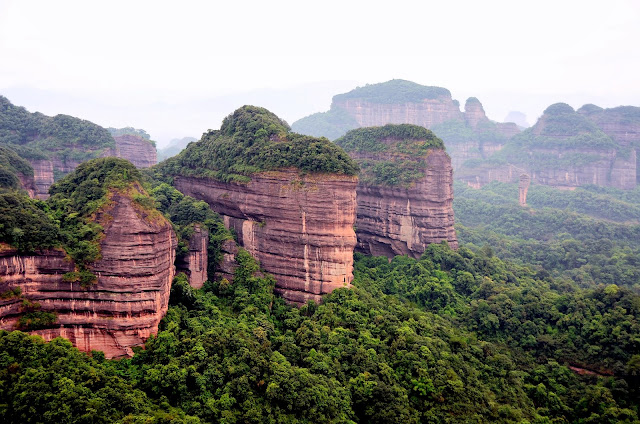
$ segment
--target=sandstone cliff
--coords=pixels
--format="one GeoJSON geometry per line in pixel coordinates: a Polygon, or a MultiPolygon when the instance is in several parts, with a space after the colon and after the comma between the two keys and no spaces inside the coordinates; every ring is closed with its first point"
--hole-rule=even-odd
{"type": "Polygon", "coordinates": [[[453,172],[450,159],[443,149],[442,141],[428,130],[412,125],[387,125],[383,127],[352,130],[335,142],[341,146],[360,164],[362,170],[357,188],[357,211],[356,232],[358,241],[357,249],[363,253],[391,257],[398,255],[408,255],[415,258],[420,257],[428,244],[446,241],[455,249],[458,245],[454,227],[453,202],[453,172]]]}
{"type": "Polygon", "coordinates": [[[407,255],[416,258],[420,257],[428,244],[447,241],[452,248],[458,248],[457,238],[454,227],[454,218],[452,206],[453,196],[453,172],[450,159],[443,150],[433,150],[427,154],[425,159],[427,166],[425,175],[408,188],[403,187],[375,186],[359,184],[357,188],[357,211],[356,232],[358,240],[357,250],[367,254],[388,256],[407,255]]]}
{"type": "Polygon", "coordinates": [[[297,170],[281,170],[255,174],[248,184],[226,183],[204,178],[175,176],[174,183],[177,189],[190,196],[206,201],[212,209],[222,215],[227,226],[234,229],[241,245],[260,261],[261,267],[276,278],[276,292],[290,302],[302,304],[311,299],[320,301],[321,296],[337,288],[348,286],[353,277],[352,253],[356,243],[354,230],[356,201],[355,190],[357,179],[349,176],[317,175],[301,176],[297,170]]]}
{"type": "Polygon", "coordinates": [[[208,230],[200,225],[195,225],[193,232],[188,243],[188,253],[182,258],[176,260],[176,268],[178,272],[183,272],[187,275],[190,285],[197,289],[202,288],[204,283],[208,278],[208,272],[207,268],[208,260],[208,251],[209,237],[208,230]]]}
{"type": "Polygon", "coordinates": [[[132,347],[142,345],[147,337],[155,332],[168,307],[170,287],[174,274],[176,239],[172,225],[154,207],[152,201],[139,183],[141,175],[131,163],[114,157],[89,161],[79,166],[77,170],[53,186],[51,198],[47,202],[51,213],[42,213],[29,199],[23,198],[22,209],[12,216],[12,210],[4,210],[10,228],[20,225],[22,214],[35,213],[39,223],[38,227],[26,227],[20,240],[11,237],[12,232],[4,232],[0,241],[13,244],[18,250],[0,243],[0,328],[7,330],[20,329],[42,335],[47,340],[59,336],[67,338],[83,351],[102,350],[108,358],[132,354],[132,347]],[[62,246],[57,249],[37,250],[39,246],[62,246]]]}
{"type": "Polygon", "coordinates": [[[132,347],[142,345],[149,336],[156,333],[159,322],[167,310],[171,282],[175,273],[173,264],[175,256],[176,239],[170,224],[165,221],[150,222],[128,197],[116,194],[112,198],[113,205],[102,213],[107,222],[101,244],[102,258],[90,267],[98,278],[96,283],[88,287],[82,287],[80,283],[67,282],[63,275],[74,270],[74,263],[60,250],[39,251],[32,254],[20,254],[15,249],[5,248],[0,250],[0,292],[7,292],[17,287],[21,288],[21,295],[0,301],[0,328],[7,330],[19,329],[19,320],[24,314],[24,301],[40,304],[39,311],[57,314],[57,318],[53,324],[32,331],[48,340],[60,336],[67,338],[82,351],[102,350],[108,358],[132,354],[132,347]]]}
{"type": "MultiPolygon", "coordinates": [[[[325,139],[305,136],[291,132],[287,124],[268,110],[253,106],[244,106],[225,118],[220,130],[208,131],[198,143],[192,143],[180,154],[158,165],[158,170],[173,177],[174,186],[185,194],[208,203],[213,210],[222,216],[227,227],[235,230],[239,244],[252,254],[260,263],[261,267],[276,278],[276,291],[290,303],[302,304],[310,299],[320,301],[322,295],[340,287],[349,286],[353,276],[353,252],[356,242],[354,229],[356,205],[357,166],[342,149],[325,139]]],[[[222,272],[230,272],[233,267],[232,260],[223,260],[222,272]]],[[[228,259],[233,253],[229,247],[224,255],[228,259]]]]}
{"type": "Polygon", "coordinates": [[[125,159],[131,161],[137,168],[147,168],[157,164],[157,153],[154,144],[150,141],[142,137],[134,135],[127,134],[114,137],[116,143],[115,148],[115,152],[112,152],[110,155],[125,159]]]}

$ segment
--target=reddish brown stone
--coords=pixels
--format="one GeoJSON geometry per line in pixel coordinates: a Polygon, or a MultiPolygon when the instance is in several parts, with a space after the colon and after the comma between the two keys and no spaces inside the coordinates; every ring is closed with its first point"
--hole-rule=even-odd
{"type": "MultiPolygon", "coordinates": [[[[67,338],[83,351],[102,350],[108,358],[131,355],[133,346],[141,346],[149,336],[157,332],[159,322],[167,310],[171,283],[175,273],[174,266],[176,239],[171,225],[163,218],[154,217],[153,222],[137,209],[129,198],[115,194],[112,199],[113,206],[105,212],[109,216],[104,227],[105,236],[101,243],[102,259],[93,264],[92,269],[98,278],[97,283],[85,289],[78,283],[63,282],[62,275],[74,270],[74,264],[59,250],[49,250],[26,255],[11,249],[0,250],[0,290],[4,292],[15,287],[21,287],[23,298],[40,304],[41,310],[55,312],[59,318],[52,328],[32,331],[48,340],[58,336],[67,338]]],[[[0,329],[14,330],[20,315],[21,298],[14,298],[0,302],[0,329]]]]}
{"type": "Polygon", "coordinates": [[[260,263],[263,269],[276,278],[276,291],[291,303],[302,304],[310,299],[320,301],[322,295],[340,287],[349,286],[353,276],[353,252],[356,242],[354,229],[356,205],[355,187],[358,178],[328,174],[314,175],[302,175],[296,170],[283,170],[255,174],[248,184],[218,182],[213,179],[175,176],[174,183],[177,189],[190,196],[206,201],[212,209],[222,215],[226,225],[236,231],[240,245],[249,251],[260,263]]]}
{"type": "MultiPolygon", "coordinates": [[[[357,188],[357,212],[356,231],[358,239],[358,250],[367,254],[388,256],[407,255],[416,258],[420,257],[428,244],[447,241],[452,248],[458,248],[457,238],[454,228],[454,216],[452,207],[453,195],[453,182],[451,160],[443,150],[430,150],[426,157],[427,167],[424,177],[416,182],[410,188],[383,186],[373,186],[360,183],[357,188]]],[[[361,155],[353,153],[354,159],[360,159],[361,155]]]]}

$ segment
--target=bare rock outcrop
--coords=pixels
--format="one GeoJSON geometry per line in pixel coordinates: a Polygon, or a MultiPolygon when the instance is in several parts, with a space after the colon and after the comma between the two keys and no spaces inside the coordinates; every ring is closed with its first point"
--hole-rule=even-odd
{"type": "Polygon", "coordinates": [[[74,264],[61,250],[47,250],[25,255],[9,248],[0,249],[0,291],[5,293],[19,287],[21,294],[0,301],[0,328],[7,330],[20,329],[20,318],[25,315],[24,304],[37,305],[38,311],[55,315],[55,320],[41,328],[26,328],[48,340],[60,336],[67,338],[82,351],[102,350],[108,358],[132,355],[132,347],[142,345],[149,336],[157,332],[159,322],[167,310],[171,283],[175,273],[174,266],[176,238],[171,225],[161,216],[149,217],[126,196],[115,193],[111,200],[111,206],[101,213],[105,236],[101,242],[102,257],[90,267],[97,277],[97,282],[87,287],[63,279],[64,274],[74,270],[74,264]]]}
{"type": "Polygon", "coordinates": [[[203,228],[199,225],[195,225],[193,233],[188,242],[188,251],[187,255],[176,263],[177,272],[183,272],[188,276],[189,283],[192,287],[198,289],[202,287],[204,283],[208,278],[208,272],[207,268],[208,260],[208,254],[209,234],[207,229],[203,228]]]}
{"type": "Polygon", "coordinates": [[[526,202],[528,190],[531,180],[530,176],[527,174],[522,174],[520,175],[519,186],[519,202],[520,206],[526,206],[526,202]]]}
{"type": "Polygon", "coordinates": [[[626,107],[604,109],[591,105],[584,106],[577,112],[569,105],[560,103],[549,106],[535,125],[508,141],[509,145],[508,153],[501,155],[500,160],[479,162],[456,169],[456,177],[475,187],[479,187],[492,181],[517,182],[521,173],[528,174],[533,182],[562,189],[573,189],[580,186],[590,184],[626,189],[633,189],[640,179],[638,175],[638,146],[640,146],[640,108],[626,107]]]}
{"type": "MultiPolygon", "coordinates": [[[[255,173],[248,184],[231,182],[227,183],[208,178],[176,176],[173,181],[177,189],[190,196],[207,202],[213,210],[222,215],[226,225],[237,233],[239,243],[257,259],[264,270],[274,275],[276,282],[276,292],[290,302],[303,305],[309,299],[320,301],[322,295],[340,287],[349,286],[353,276],[352,252],[357,241],[354,230],[356,205],[356,177],[330,174],[312,174],[302,175],[296,169],[255,173]]],[[[232,274],[232,269],[225,270],[225,262],[231,269],[233,261],[223,261],[223,270],[232,274]]],[[[226,252],[225,257],[234,253],[226,252]]]]}
{"type": "Polygon", "coordinates": [[[336,141],[360,166],[361,170],[357,191],[357,209],[356,232],[358,240],[357,250],[367,254],[388,256],[407,255],[416,258],[421,256],[428,244],[446,241],[454,248],[458,247],[454,226],[453,201],[453,171],[450,158],[444,150],[443,141],[429,130],[419,126],[405,124],[399,125],[388,124],[382,127],[363,128],[352,130],[336,141]]]}
{"type": "Polygon", "coordinates": [[[147,168],[157,164],[157,153],[156,148],[152,143],[152,142],[140,136],[128,134],[114,137],[116,144],[115,151],[111,155],[128,160],[134,164],[137,168],[147,168]]]}

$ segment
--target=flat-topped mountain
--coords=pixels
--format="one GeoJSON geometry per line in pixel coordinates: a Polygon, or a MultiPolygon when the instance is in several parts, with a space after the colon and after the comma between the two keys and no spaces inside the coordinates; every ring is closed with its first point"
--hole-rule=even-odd
{"type": "Polygon", "coordinates": [[[121,157],[130,161],[140,167],[149,167],[157,162],[155,144],[139,134],[132,136],[128,133],[120,131],[115,139],[109,130],[89,121],[66,115],[58,115],[50,117],[38,112],[30,113],[25,108],[13,105],[8,99],[0,95],[0,145],[10,148],[32,165],[36,187],[35,196],[42,199],[48,197],[48,190],[52,183],[73,170],[82,162],[94,158],[112,156],[121,157]]]}
{"type": "Polygon", "coordinates": [[[263,268],[276,278],[276,291],[289,301],[302,304],[309,299],[319,300],[321,295],[340,287],[348,286],[352,279],[353,261],[352,253],[356,243],[354,230],[356,203],[355,191],[358,167],[342,149],[325,139],[292,133],[286,123],[264,108],[244,106],[225,118],[220,129],[205,133],[199,142],[190,144],[183,152],[159,165],[158,172],[173,176],[174,186],[187,195],[207,202],[213,210],[222,215],[227,226],[235,230],[239,243],[259,260],[263,268]]]}
{"type": "Polygon", "coordinates": [[[474,97],[467,99],[463,113],[458,101],[453,99],[449,90],[439,87],[426,86],[403,80],[392,80],[387,82],[357,88],[347,93],[334,96],[329,112],[314,114],[296,121],[292,126],[295,131],[316,136],[323,136],[334,140],[352,129],[371,126],[383,126],[387,124],[411,124],[421,126],[432,130],[443,140],[451,157],[454,169],[458,168],[464,161],[474,158],[486,158],[500,149],[508,139],[520,131],[515,123],[499,123],[492,121],[487,117],[479,100],[474,97]]]}
{"type": "Polygon", "coordinates": [[[451,162],[444,150],[444,143],[430,131],[422,127],[408,124],[396,125],[390,124],[382,127],[371,127],[352,130],[336,141],[360,166],[361,172],[357,189],[357,212],[356,231],[359,251],[369,254],[386,256],[405,255],[420,257],[428,244],[446,241],[453,247],[457,247],[452,206],[453,199],[451,162]]]}
{"type": "Polygon", "coordinates": [[[516,181],[523,172],[529,174],[533,182],[562,188],[569,188],[590,184],[627,189],[633,189],[638,183],[638,161],[637,150],[640,146],[640,108],[626,107],[603,109],[593,105],[586,105],[577,111],[567,104],[558,103],[548,107],[534,126],[515,136],[505,144],[502,150],[486,160],[467,161],[456,176],[472,185],[479,186],[491,181],[516,181]]]}

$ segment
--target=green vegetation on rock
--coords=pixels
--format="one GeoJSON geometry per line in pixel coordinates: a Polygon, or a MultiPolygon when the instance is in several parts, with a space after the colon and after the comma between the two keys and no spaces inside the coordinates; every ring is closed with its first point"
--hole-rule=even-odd
{"type": "Polygon", "coordinates": [[[6,423],[37,422],[43,418],[61,422],[147,422],[428,423],[438,422],[461,423],[638,422],[638,408],[640,357],[636,340],[640,331],[638,295],[612,285],[591,290],[581,290],[524,267],[501,261],[489,249],[453,251],[444,245],[431,245],[419,261],[402,256],[391,260],[356,255],[354,288],[334,290],[321,305],[311,304],[296,310],[273,295],[274,279],[260,274],[258,265],[246,251],[240,250],[234,282],[209,282],[200,290],[191,289],[183,274],[176,277],[171,290],[170,307],[157,333],[130,359],[106,361],[99,352],[83,355],[61,338],[48,343],[20,332],[0,333],[0,415],[6,423]],[[590,373],[577,374],[569,366],[585,369],[590,373]]]}
{"type": "Polygon", "coordinates": [[[444,149],[444,145],[441,139],[437,138],[434,133],[423,127],[407,124],[396,125],[389,124],[381,127],[372,127],[355,129],[350,131],[344,136],[336,140],[335,143],[349,153],[354,154],[361,169],[360,181],[366,184],[376,185],[401,186],[408,187],[417,180],[423,177],[426,169],[425,157],[431,149],[444,149]]]}
{"type": "Polygon", "coordinates": [[[98,157],[107,149],[115,147],[115,141],[107,130],[91,122],[66,115],[57,115],[53,117],[49,117],[40,113],[31,113],[22,107],[14,106],[6,97],[0,96],[0,145],[7,145],[13,149],[22,157],[28,159],[43,159],[56,157],[62,160],[71,160],[80,161],[98,157]]]}
{"type": "Polygon", "coordinates": [[[225,118],[220,129],[207,132],[198,143],[192,143],[177,156],[169,159],[158,166],[159,172],[169,175],[202,176],[224,181],[248,182],[253,173],[289,168],[295,168],[304,173],[331,173],[349,175],[355,175],[358,170],[357,166],[343,150],[324,138],[316,138],[290,132],[288,125],[274,114],[263,108],[252,106],[244,106],[225,118]]]}
{"type": "Polygon", "coordinates": [[[34,177],[33,169],[30,164],[13,150],[0,144],[0,188],[19,189],[20,187],[20,183],[19,176],[28,177],[34,177]]]}
{"type": "Polygon", "coordinates": [[[454,208],[458,238],[461,243],[472,243],[477,246],[491,246],[497,255],[528,265],[555,276],[570,279],[583,286],[588,287],[598,284],[615,284],[640,291],[640,190],[627,191],[591,186],[578,188],[574,191],[561,191],[549,187],[532,184],[528,191],[527,209],[518,205],[518,185],[494,182],[477,191],[460,183],[455,184],[454,208]]]}
{"type": "Polygon", "coordinates": [[[384,104],[411,103],[420,103],[427,99],[436,99],[440,97],[451,97],[450,91],[442,87],[424,86],[407,80],[395,79],[387,82],[375,84],[368,84],[363,87],[359,87],[347,93],[337,95],[333,97],[333,104],[352,99],[360,99],[368,102],[384,104]]]}

